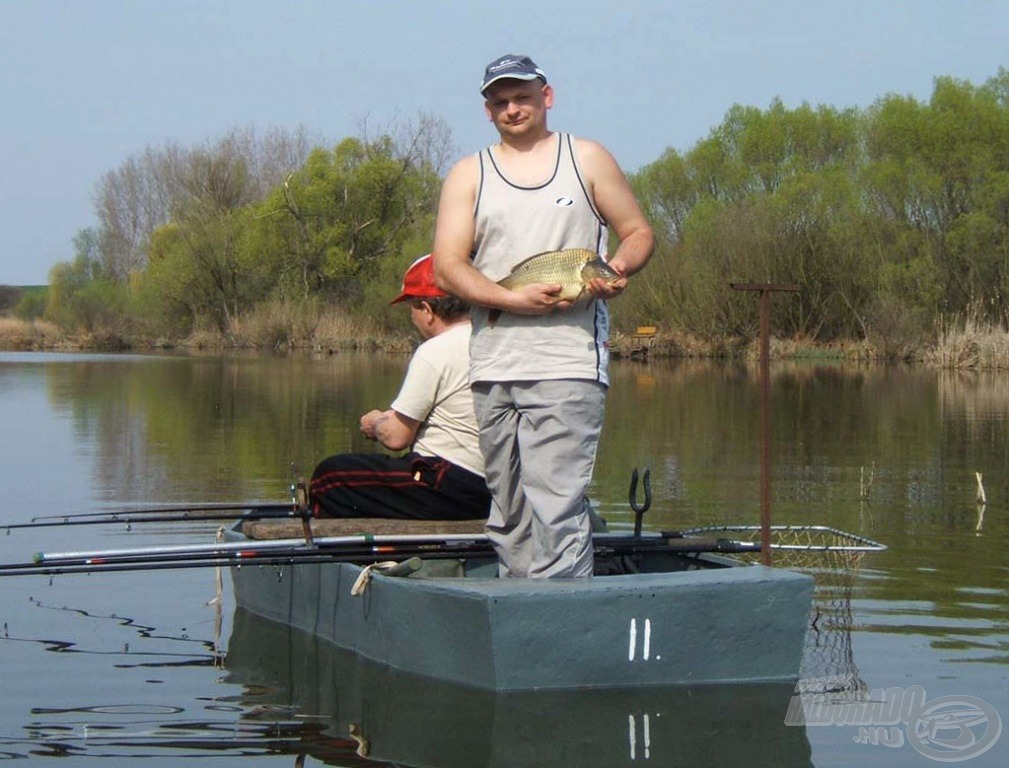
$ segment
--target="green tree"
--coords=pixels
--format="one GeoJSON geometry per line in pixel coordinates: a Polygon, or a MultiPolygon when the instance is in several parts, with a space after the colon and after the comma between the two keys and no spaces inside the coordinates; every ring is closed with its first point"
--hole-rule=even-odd
{"type": "Polygon", "coordinates": [[[959,314],[981,307],[991,320],[1006,319],[1004,244],[1007,232],[999,201],[1004,195],[1004,176],[1009,169],[1009,113],[1004,97],[1005,71],[981,88],[953,78],[937,78],[931,100],[926,104],[909,97],[889,96],[880,100],[868,113],[866,136],[867,160],[863,176],[867,198],[875,215],[896,224],[901,233],[891,245],[887,274],[906,278],[888,283],[919,308],[937,298],[931,313],[959,314]],[[925,290],[907,290],[909,283],[925,290]]]}
{"type": "Polygon", "coordinates": [[[737,105],[730,109],[724,121],[684,157],[671,150],[634,177],[634,186],[659,234],[660,263],[667,252],[679,265],[656,274],[648,270],[649,292],[638,291],[652,314],[671,318],[675,324],[706,336],[753,332],[752,303],[729,289],[730,281],[801,282],[806,288],[800,299],[778,308],[776,321],[789,333],[832,338],[857,326],[851,306],[863,302],[865,291],[851,262],[861,262],[848,230],[832,225],[835,220],[858,226],[858,196],[852,177],[858,161],[859,119],[857,112],[803,106],[791,111],[776,99],[767,111],[737,105]]]}
{"type": "Polygon", "coordinates": [[[279,292],[304,299],[319,293],[338,298],[359,296],[363,285],[378,274],[383,260],[396,256],[418,226],[428,226],[441,180],[425,146],[417,138],[404,147],[386,135],[372,141],[355,138],[344,139],[331,151],[320,149],[313,151],[303,167],[294,173],[252,212],[251,235],[248,244],[261,270],[265,270],[279,292]]]}
{"type": "Polygon", "coordinates": [[[99,254],[98,236],[94,229],[83,229],[74,237],[75,255],[74,261],[56,264],[50,271],[45,318],[67,329],[118,334],[128,329],[129,315],[129,294],[125,287],[104,273],[99,254]]]}

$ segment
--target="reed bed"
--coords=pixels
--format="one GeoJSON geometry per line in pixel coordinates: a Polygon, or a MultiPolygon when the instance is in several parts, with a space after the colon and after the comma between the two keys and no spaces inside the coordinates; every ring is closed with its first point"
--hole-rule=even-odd
{"type": "Polygon", "coordinates": [[[378,350],[394,352],[411,351],[412,343],[407,334],[382,329],[379,324],[365,317],[350,314],[335,307],[321,307],[311,304],[276,301],[257,306],[254,310],[234,318],[224,331],[202,324],[187,336],[181,345],[203,349],[224,348],[244,348],[281,350],[312,350],[320,352],[333,352],[349,350],[378,350]]]}
{"type": "MultiPolygon", "coordinates": [[[[73,334],[48,321],[0,317],[0,349],[18,351],[72,349],[130,349],[183,347],[207,350],[238,348],[284,350],[308,350],[325,353],[358,350],[410,353],[419,340],[406,324],[390,329],[388,319],[347,312],[332,306],[271,302],[233,319],[224,330],[203,322],[183,338],[132,338],[111,329],[73,334]]],[[[943,326],[934,345],[906,358],[939,369],[966,371],[1009,371],[1009,332],[1000,324],[970,318],[943,326]]],[[[615,357],[758,359],[759,345],[755,339],[729,338],[710,340],[662,328],[650,341],[643,353],[631,334],[615,332],[610,346],[615,357]]],[[[769,342],[770,357],[776,360],[839,360],[866,363],[883,360],[886,356],[871,343],[858,341],[818,344],[808,340],[772,338],[769,342]]]]}
{"type": "Polygon", "coordinates": [[[925,362],[939,368],[955,370],[1009,370],[1009,332],[1001,325],[968,317],[962,324],[946,326],[941,330],[936,346],[926,354],[925,362]]]}
{"type": "Polygon", "coordinates": [[[18,351],[25,351],[51,349],[62,346],[65,341],[65,335],[54,324],[41,320],[22,320],[10,317],[0,317],[0,348],[18,351]]]}
{"type": "MultiPolygon", "coordinates": [[[[682,332],[660,330],[644,344],[631,333],[615,333],[610,343],[610,348],[614,357],[691,358],[727,358],[754,361],[759,359],[759,340],[755,338],[725,337],[708,339],[682,332]]],[[[849,362],[870,362],[882,360],[883,356],[879,349],[865,341],[818,343],[805,339],[785,339],[773,337],[769,339],[769,357],[774,360],[839,360],[849,362]]]]}

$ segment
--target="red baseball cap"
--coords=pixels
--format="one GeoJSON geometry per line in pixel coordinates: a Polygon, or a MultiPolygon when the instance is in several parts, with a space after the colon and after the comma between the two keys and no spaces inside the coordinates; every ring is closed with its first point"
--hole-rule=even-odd
{"type": "Polygon", "coordinates": [[[435,283],[433,265],[433,259],[431,254],[427,254],[414,261],[408,268],[405,273],[400,294],[390,303],[393,304],[411,299],[418,299],[444,297],[448,295],[439,289],[435,283]]]}

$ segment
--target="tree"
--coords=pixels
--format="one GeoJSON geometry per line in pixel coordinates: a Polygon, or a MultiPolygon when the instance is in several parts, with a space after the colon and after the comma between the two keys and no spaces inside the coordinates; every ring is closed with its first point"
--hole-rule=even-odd
{"type": "Polygon", "coordinates": [[[665,317],[698,334],[719,335],[752,332],[754,317],[751,306],[728,288],[731,281],[800,282],[804,289],[799,300],[775,308],[777,325],[791,333],[832,338],[855,327],[851,303],[861,304],[865,291],[857,282],[864,278],[852,264],[861,262],[847,232],[832,227],[832,221],[858,222],[858,194],[853,181],[859,155],[859,115],[854,111],[804,105],[790,111],[777,99],[766,111],[734,105],[723,122],[684,156],[671,150],[632,179],[659,236],[659,253],[677,261],[676,267],[646,273],[650,289],[640,298],[651,306],[652,317],[665,317]]]}
{"type": "Polygon", "coordinates": [[[101,263],[97,233],[91,229],[80,230],[74,239],[76,256],[72,262],[57,263],[50,271],[45,317],[65,328],[89,331],[121,332],[124,328],[128,312],[129,295],[125,287],[108,277],[101,263]]]}
{"type": "Polygon", "coordinates": [[[383,259],[398,255],[401,247],[434,212],[440,181],[438,166],[447,154],[440,142],[444,140],[440,121],[424,118],[412,133],[398,140],[386,134],[373,139],[347,137],[331,150],[315,149],[302,168],[292,174],[250,215],[253,223],[248,244],[250,266],[267,272],[280,293],[305,299],[318,293],[339,297],[360,295],[361,285],[376,276],[383,259]]]}
{"type": "Polygon", "coordinates": [[[171,142],[159,147],[149,147],[129,158],[118,168],[103,175],[95,190],[95,208],[99,222],[100,260],[109,279],[125,282],[131,274],[146,267],[152,233],[188,206],[193,194],[201,195],[205,199],[210,190],[198,188],[199,167],[213,157],[226,164],[241,165],[245,176],[243,191],[250,200],[261,200],[289,174],[303,163],[310,149],[310,140],[306,130],[300,127],[294,130],[272,129],[259,136],[253,128],[232,130],[219,139],[204,146],[185,149],[171,142]]]}
{"type": "Polygon", "coordinates": [[[958,314],[981,307],[987,319],[1003,321],[1007,310],[1004,288],[1007,275],[1004,253],[1008,222],[1002,210],[1005,197],[1004,178],[1009,169],[1009,110],[1005,98],[1006,71],[981,88],[952,78],[937,78],[930,101],[926,104],[909,97],[888,96],[878,101],[868,113],[866,135],[867,162],[862,176],[872,212],[882,220],[893,222],[898,233],[890,243],[887,273],[891,278],[902,274],[905,279],[890,282],[890,287],[928,286],[904,297],[915,303],[935,299],[931,313],[958,314]]]}

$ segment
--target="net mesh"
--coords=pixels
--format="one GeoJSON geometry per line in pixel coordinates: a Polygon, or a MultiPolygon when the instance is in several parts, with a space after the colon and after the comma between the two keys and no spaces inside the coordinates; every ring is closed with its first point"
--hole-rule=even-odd
{"type": "MultiPolygon", "coordinates": [[[[851,635],[852,625],[851,597],[864,558],[867,553],[886,550],[883,545],[858,535],[823,526],[771,526],[772,565],[808,573],[815,578],[814,598],[807,630],[800,674],[804,692],[815,694],[828,694],[833,702],[862,701],[870,688],[862,678],[854,658],[851,635]]],[[[720,526],[695,530],[709,534],[716,533],[746,541],[761,542],[760,526],[720,526]]],[[[738,556],[743,560],[761,562],[761,553],[749,553],[738,556]]]]}

